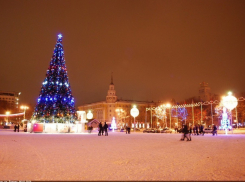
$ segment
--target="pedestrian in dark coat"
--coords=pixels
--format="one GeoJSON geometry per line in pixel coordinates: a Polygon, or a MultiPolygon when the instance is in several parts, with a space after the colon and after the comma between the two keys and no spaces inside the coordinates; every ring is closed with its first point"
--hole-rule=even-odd
{"type": "Polygon", "coordinates": [[[190,136],[192,133],[192,127],[191,125],[189,130],[190,136]]]}
{"type": "Polygon", "coordinates": [[[17,126],[15,124],[14,128],[14,132],[16,132],[17,126]]]}
{"type": "Polygon", "coordinates": [[[196,135],[196,126],[194,124],[193,129],[193,135],[196,135]]]}
{"type": "Polygon", "coordinates": [[[130,130],[131,130],[130,126],[128,126],[128,134],[130,134],[130,130]]]}
{"type": "Polygon", "coordinates": [[[103,136],[104,133],[104,122],[102,125],[101,132],[103,136]]]}
{"type": "Polygon", "coordinates": [[[203,125],[200,125],[200,135],[202,133],[203,136],[204,134],[204,130],[203,125]]]}
{"type": "Polygon", "coordinates": [[[99,131],[98,136],[101,136],[102,129],[103,127],[102,128],[102,123],[100,121],[99,126],[99,131]]]}
{"type": "Polygon", "coordinates": [[[183,142],[186,137],[187,141],[191,141],[191,136],[187,134],[189,134],[189,130],[187,125],[184,125],[183,130],[183,135],[181,139],[183,142]]]}
{"type": "Polygon", "coordinates": [[[105,132],[105,136],[108,136],[108,130],[107,132],[108,126],[105,121],[104,127],[103,127],[105,132]]]}
{"type": "Polygon", "coordinates": [[[128,134],[128,128],[129,127],[125,126],[126,134],[128,134]]]}
{"type": "Polygon", "coordinates": [[[217,136],[217,129],[216,125],[213,125],[213,130],[212,133],[214,137],[215,133],[217,136]]]}
{"type": "Polygon", "coordinates": [[[199,135],[199,131],[197,130],[199,130],[199,126],[197,124],[196,126],[196,135],[199,135]]]}
{"type": "Polygon", "coordinates": [[[17,128],[19,133],[19,129],[20,125],[18,123],[17,128]]]}

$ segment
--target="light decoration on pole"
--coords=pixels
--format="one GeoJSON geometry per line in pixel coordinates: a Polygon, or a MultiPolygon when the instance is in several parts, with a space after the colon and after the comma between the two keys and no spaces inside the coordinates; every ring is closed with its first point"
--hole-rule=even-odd
{"type": "Polygon", "coordinates": [[[25,119],[25,115],[26,109],[29,109],[29,107],[25,106],[21,106],[20,109],[24,110],[24,121],[25,119]]]}
{"type": "Polygon", "coordinates": [[[155,116],[160,119],[163,120],[166,116],[166,107],[165,107],[161,105],[161,106],[156,107],[155,112],[155,116]]]}
{"type": "Polygon", "coordinates": [[[128,116],[126,116],[126,112],[122,109],[116,109],[117,115],[118,113],[118,119],[119,117],[118,122],[117,124],[122,128],[125,124],[125,121],[128,116]],[[123,123],[123,119],[124,117],[124,121],[123,123]]]}
{"type": "Polygon", "coordinates": [[[9,111],[6,112],[7,118],[7,124],[8,122],[8,117],[10,113],[9,111]]]}
{"type": "MultiPolygon", "coordinates": [[[[232,92],[228,92],[228,96],[223,97],[222,100],[222,104],[224,107],[223,106],[223,111],[221,123],[221,128],[224,129],[225,129],[226,133],[227,136],[227,129],[232,129],[232,120],[229,120],[228,117],[226,110],[226,107],[230,112],[235,108],[236,108],[238,104],[238,101],[236,97],[232,96],[232,92]]],[[[232,113],[231,113],[231,117],[232,117],[232,113]]]]}
{"type": "Polygon", "coordinates": [[[113,131],[114,133],[114,129],[117,129],[115,119],[115,117],[113,117],[112,120],[111,127],[110,127],[113,131]]]}
{"type": "Polygon", "coordinates": [[[139,110],[135,107],[137,106],[135,104],[132,109],[130,111],[131,116],[133,116],[134,118],[134,130],[135,132],[135,116],[136,118],[139,114],[139,110]]]}
{"type": "Polygon", "coordinates": [[[93,115],[90,110],[89,110],[87,114],[87,119],[92,119],[93,117],[93,115]]]}
{"type": "Polygon", "coordinates": [[[236,97],[232,96],[232,92],[228,92],[228,96],[223,97],[223,101],[222,99],[224,107],[228,108],[226,109],[233,110],[236,106],[237,108],[238,102],[238,101],[236,97]]]}

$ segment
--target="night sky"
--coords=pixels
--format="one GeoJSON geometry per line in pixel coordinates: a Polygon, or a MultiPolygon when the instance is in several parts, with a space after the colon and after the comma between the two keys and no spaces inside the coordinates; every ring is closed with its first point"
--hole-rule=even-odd
{"type": "Polygon", "coordinates": [[[68,1],[60,0],[26,1],[0,0],[0,81],[1,91],[14,91],[21,92],[19,103],[35,105],[51,59],[58,34],[62,32],[64,50],[69,79],[76,107],[82,104],[105,100],[109,86],[112,71],[118,98],[145,101],[168,101],[173,98],[178,101],[194,96],[198,96],[199,83],[203,81],[208,82],[212,93],[225,94],[230,90],[237,93],[245,91],[244,77],[245,59],[245,1],[227,0],[199,0],[187,1],[163,0],[159,1],[151,0],[124,0],[68,1]]]}

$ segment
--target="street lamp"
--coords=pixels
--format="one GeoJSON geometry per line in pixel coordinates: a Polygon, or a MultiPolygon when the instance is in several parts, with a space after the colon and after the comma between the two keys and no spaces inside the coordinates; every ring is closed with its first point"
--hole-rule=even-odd
{"type": "Polygon", "coordinates": [[[136,105],[134,105],[130,112],[131,116],[133,116],[134,118],[134,130],[135,132],[135,116],[136,118],[139,114],[139,110],[136,108],[136,105]]]}
{"type": "Polygon", "coordinates": [[[7,118],[7,124],[8,122],[8,115],[11,113],[8,111],[6,112],[7,118]]]}
{"type": "Polygon", "coordinates": [[[30,107],[24,106],[19,107],[23,110],[24,110],[24,118],[25,120],[25,115],[26,109],[30,109],[28,108],[30,107]]]}

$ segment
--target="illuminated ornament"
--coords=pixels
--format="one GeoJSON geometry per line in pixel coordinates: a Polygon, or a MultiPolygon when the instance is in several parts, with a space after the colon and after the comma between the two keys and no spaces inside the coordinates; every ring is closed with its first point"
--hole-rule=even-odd
{"type": "Polygon", "coordinates": [[[62,34],[59,34],[58,37],[60,40],[62,38],[62,34]]]}
{"type": "Polygon", "coordinates": [[[93,115],[90,110],[87,114],[87,119],[92,119],[93,117],[93,115]]]}
{"type": "Polygon", "coordinates": [[[186,108],[179,108],[178,111],[178,116],[182,118],[182,122],[184,119],[185,121],[188,115],[186,108]]]}
{"type": "Polygon", "coordinates": [[[114,133],[114,129],[117,129],[115,119],[115,117],[113,117],[112,120],[111,127],[110,127],[113,131],[114,133]]]}
{"type": "Polygon", "coordinates": [[[135,125],[136,127],[135,122],[135,116],[136,118],[139,114],[139,110],[135,107],[137,106],[135,104],[131,110],[130,109],[130,113],[134,118],[134,132],[135,130],[135,125]]]}
{"type": "Polygon", "coordinates": [[[223,98],[222,103],[223,101],[223,104],[227,109],[232,110],[238,105],[238,101],[236,97],[232,96],[232,93],[230,92],[228,92],[228,96],[224,97],[223,98]]]}
{"type": "Polygon", "coordinates": [[[135,104],[132,109],[131,108],[130,113],[134,118],[138,116],[139,115],[139,111],[136,107],[135,104]]]}

